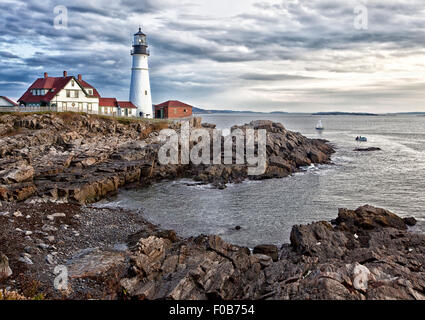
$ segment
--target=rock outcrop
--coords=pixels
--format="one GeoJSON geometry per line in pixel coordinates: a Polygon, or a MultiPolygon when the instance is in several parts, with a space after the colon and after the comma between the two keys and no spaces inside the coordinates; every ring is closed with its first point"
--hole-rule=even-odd
{"type": "Polygon", "coordinates": [[[283,248],[279,262],[272,266],[268,271],[272,274],[287,273],[293,280],[284,280],[271,285],[265,290],[274,292],[273,299],[421,299],[425,299],[424,291],[425,287],[425,235],[410,233],[403,219],[386,210],[366,205],[355,210],[340,209],[337,219],[333,221],[334,226],[327,222],[318,222],[305,226],[294,226],[291,235],[291,245],[283,248]]]}
{"type": "Polygon", "coordinates": [[[273,246],[262,245],[257,247],[252,255],[247,248],[230,245],[217,236],[202,236],[188,239],[168,238],[169,232],[162,233],[145,231],[137,234],[140,238],[133,248],[128,275],[120,281],[127,298],[152,299],[333,299],[425,299],[425,235],[410,233],[401,218],[386,210],[364,205],[356,210],[340,209],[334,226],[328,222],[318,222],[302,226],[294,226],[291,235],[291,244],[281,246],[278,259],[272,259],[276,251],[273,246]]]}
{"type": "MultiPolygon", "coordinates": [[[[180,127],[179,123],[120,119],[73,113],[17,114],[0,115],[0,201],[22,201],[32,197],[55,201],[85,203],[95,202],[115,192],[121,187],[132,184],[146,185],[162,179],[172,179],[186,177],[223,187],[228,182],[240,182],[248,177],[246,165],[209,165],[179,164],[161,165],[158,160],[158,151],[162,143],[158,136],[161,129],[172,128],[178,131],[180,127]]],[[[265,173],[254,178],[260,179],[286,176],[311,163],[329,163],[333,150],[325,141],[307,139],[300,134],[287,131],[282,125],[268,121],[255,121],[240,128],[267,129],[267,169],[265,173]]],[[[201,122],[198,117],[191,120],[191,128],[201,128],[201,122]]],[[[213,130],[214,126],[205,125],[206,130],[213,130]]]]}
{"type": "Polygon", "coordinates": [[[139,240],[130,261],[131,265],[128,278],[121,279],[121,283],[127,295],[133,298],[146,299],[168,299],[181,300],[192,299],[196,300],[213,299],[240,299],[259,298],[260,287],[264,280],[264,274],[262,270],[271,263],[271,257],[259,255],[250,255],[249,249],[230,245],[217,236],[201,236],[174,243],[168,239],[155,236],[150,236],[139,240]]]}

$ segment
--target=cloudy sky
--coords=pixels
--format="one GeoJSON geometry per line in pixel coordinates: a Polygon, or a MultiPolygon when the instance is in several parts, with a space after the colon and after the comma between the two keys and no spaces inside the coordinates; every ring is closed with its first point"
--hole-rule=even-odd
{"type": "Polygon", "coordinates": [[[82,73],[84,78],[98,89],[102,96],[128,100],[131,62],[130,52],[132,36],[140,25],[147,35],[151,53],[150,61],[152,93],[154,104],[174,98],[205,109],[233,109],[259,111],[285,111],[294,112],[333,111],[380,112],[425,111],[425,5],[423,0],[279,0],[148,0],[92,1],[83,0],[31,1],[0,0],[0,94],[17,99],[33,81],[45,72],[58,76],[65,70],[72,74],[82,73]],[[68,26],[59,30],[54,27],[55,6],[64,5],[68,11],[68,26]],[[367,8],[367,27],[364,21],[367,8]]]}

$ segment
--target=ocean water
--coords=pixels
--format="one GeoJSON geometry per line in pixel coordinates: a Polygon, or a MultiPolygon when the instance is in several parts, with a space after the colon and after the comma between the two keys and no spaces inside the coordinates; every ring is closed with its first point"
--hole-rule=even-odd
{"type": "Polygon", "coordinates": [[[418,221],[418,225],[412,228],[412,232],[425,232],[425,181],[424,177],[425,163],[425,116],[330,116],[245,114],[235,115],[215,114],[213,115],[202,115],[203,121],[216,124],[219,129],[227,129],[236,124],[242,124],[259,119],[266,119],[282,123],[287,129],[299,132],[308,137],[328,139],[337,151],[332,157],[333,164],[311,167],[288,178],[259,181],[248,181],[241,184],[230,184],[226,190],[213,189],[210,185],[202,186],[195,185],[189,180],[162,182],[148,188],[136,190],[123,190],[114,198],[100,203],[101,206],[118,206],[134,209],[143,209],[144,215],[148,220],[165,228],[175,229],[181,236],[195,236],[201,234],[217,234],[230,243],[252,247],[259,244],[268,243],[279,245],[289,242],[291,227],[295,224],[304,224],[320,220],[330,220],[336,217],[338,209],[342,207],[353,209],[365,204],[386,208],[402,216],[414,216],[418,221]],[[383,151],[373,152],[354,152],[353,148],[360,147],[379,147],[383,151]],[[324,132],[317,132],[314,127],[320,118],[325,128],[324,132]],[[359,143],[354,140],[357,135],[367,136],[368,142],[359,143]],[[236,225],[243,227],[240,231],[233,230],[236,225]]]}

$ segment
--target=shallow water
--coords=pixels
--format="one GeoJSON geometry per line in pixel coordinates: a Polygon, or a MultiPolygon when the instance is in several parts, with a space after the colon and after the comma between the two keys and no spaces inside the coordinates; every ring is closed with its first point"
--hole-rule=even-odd
{"type": "Polygon", "coordinates": [[[180,235],[189,236],[201,234],[218,234],[231,243],[252,247],[261,243],[281,244],[289,242],[289,236],[292,225],[308,223],[319,220],[329,220],[335,218],[339,207],[356,208],[361,205],[368,204],[386,208],[402,216],[415,216],[419,222],[414,231],[425,232],[425,214],[423,210],[425,206],[425,181],[424,177],[425,161],[425,116],[331,116],[242,114],[244,115],[202,115],[204,121],[217,124],[218,128],[223,129],[229,128],[233,125],[247,123],[252,120],[265,119],[281,122],[287,129],[300,132],[308,137],[328,139],[338,152],[332,156],[333,164],[309,168],[288,178],[259,181],[250,181],[235,185],[230,185],[224,190],[213,189],[209,186],[197,186],[186,180],[159,183],[149,188],[139,190],[121,191],[115,198],[104,201],[98,205],[119,206],[126,208],[143,208],[147,219],[161,227],[175,229],[180,235]],[[380,147],[383,151],[373,152],[354,152],[353,148],[359,147],[380,147]],[[321,134],[313,128],[320,118],[326,128],[321,134]],[[369,142],[359,143],[353,140],[358,135],[366,136],[369,142]],[[236,225],[243,227],[240,231],[233,230],[236,225]]]}

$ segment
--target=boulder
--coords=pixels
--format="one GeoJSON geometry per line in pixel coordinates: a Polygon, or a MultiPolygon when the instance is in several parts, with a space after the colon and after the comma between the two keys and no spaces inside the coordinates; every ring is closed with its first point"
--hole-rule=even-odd
{"type": "Polygon", "coordinates": [[[394,228],[398,229],[403,230],[407,229],[406,223],[400,217],[389,211],[384,209],[374,207],[369,205],[365,205],[354,210],[343,209],[339,209],[338,216],[336,220],[337,225],[343,225],[343,227],[353,232],[359,229],[371,230],[378,228],[394,228]]]}
{"type": "Polygon", "coordinates": [[[408,217],[403,219],[404,223],[408,226],[415,226],[417,222],[417,220],[413,217],[408,217]]]}

